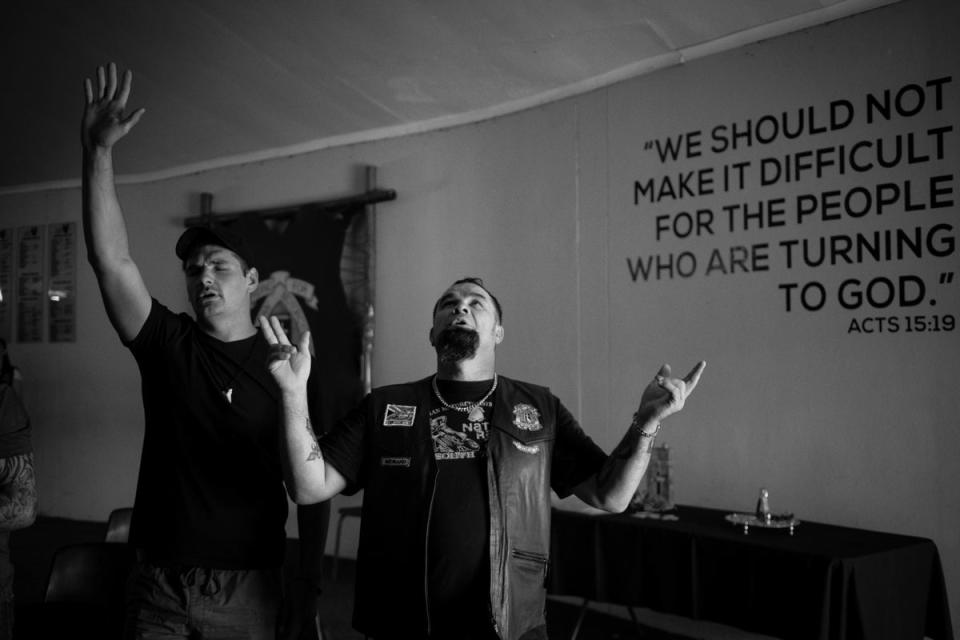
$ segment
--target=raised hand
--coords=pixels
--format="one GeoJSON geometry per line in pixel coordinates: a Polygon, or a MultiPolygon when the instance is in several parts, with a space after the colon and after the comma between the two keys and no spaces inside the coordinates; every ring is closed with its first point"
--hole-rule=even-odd
{"type": "Polygon", "coordinates": [[[292,345],[279,321],[274,315],[269,320],[262,315],[258,319],[262,334],[270,346],[267,365],[270,372],[278,384],[282,392],[305,392],[311,366],[310,346],[310,331],[304,332],[299,345],[292,345]]]}
{"type": "Polygon", "coordinates": [[[661,367],[656,376],[645,389],[642,395],[639,412],[650,417],[650,419],[658,421],[682,409],[687,398],[694,390],[706,365],[705,361],[701,361],[683,378],[672,378],[670,365],[665,364],[661,367]]]}
{"type": "Polygon", "coordinates": [[[88,78],[84,80],[85,104],[82,122],[82,143],[85,150],[92,151],[98,148],[108,150],[134,127],[145,111],[143,107],[127,115],[126,110],[132,82],[132,74],[130,70],[125,71],[118,86],[117,67],[112,61],[106,69],[101,65],[97,70],[97,85],[96,92],[92,81],[88,78]]]}

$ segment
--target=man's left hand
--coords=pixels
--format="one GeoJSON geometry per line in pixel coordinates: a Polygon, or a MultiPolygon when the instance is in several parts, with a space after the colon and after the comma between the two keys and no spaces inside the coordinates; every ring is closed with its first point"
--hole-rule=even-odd
{"type": "Polygon", "coordinates": [[[285,392],[305,390],[311,367],[310,344],[310,331],[305,331],[301,338],[299,346],[291,343],[277,317],[273,316],[268,319],[262,315],[258,319],[262,333],[269,345],[268,368],[281,390],[285,392]]]}
{"type": "Polygon", "coordinates": [[[671,367],[667,364],[662,365],[655,378],[648,385],[643,392],[639,410],[640,414],[652,421],[660,421],[682,409],[687,398],[694,390],[706,365],[705,361],[701,361],[683,378],[671,378],[671,367]]]}

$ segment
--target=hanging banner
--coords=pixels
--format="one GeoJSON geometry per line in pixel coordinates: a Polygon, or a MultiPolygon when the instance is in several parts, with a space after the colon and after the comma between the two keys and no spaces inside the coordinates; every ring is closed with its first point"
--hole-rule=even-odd
{"type": "Polygon", "coordinates": [[[247,214],[231,225],[231,229],[240,234],[255,256],[254,261],[260,277],[260,284],[253,296],[253,316],[277,316],[293,342],[298,341],[303,332],[309,330],[316,344],[311,346],[316,363],[311,381],[315,386],[312,391],[316,409],[312,413],[317,431],[326,431],[339,418],[356,405],[362,394],[361,362],[362,318],[350,308],[340,272],[346,234],[356,213],[363,211],[363,207],[338,211],[305,211],[280,219],[269,219],[247,214]]]}

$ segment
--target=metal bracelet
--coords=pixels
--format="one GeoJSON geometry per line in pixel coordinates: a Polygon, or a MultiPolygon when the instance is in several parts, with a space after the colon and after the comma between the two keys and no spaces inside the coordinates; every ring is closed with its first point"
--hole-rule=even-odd
{"type": "Polygon", "coordinates": [[[639,436],[642,438],[648,438],[652,439],[657,436],[661,428],[661,422],[657,421],[656,427],[653,433],[648,433],[643,431],[640,425],[638,417],[639,412],[634,414],[632,423],[631,427],[638,431],[639,436]]]}

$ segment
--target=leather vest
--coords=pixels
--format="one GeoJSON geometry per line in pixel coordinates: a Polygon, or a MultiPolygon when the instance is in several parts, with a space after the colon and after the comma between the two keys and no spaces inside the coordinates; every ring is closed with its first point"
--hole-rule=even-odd
{"type": "MultiPolygon", "coordinates": [[[[427,581],[428,529],[437,474],[428,414],[433,400],[430,377],[417,382],[374,389],[366,424],[363,476],[365,480],[358,560],[354,627],[374,638],[427,637],[429,628],[427,581]]],[[[487,470],[489,509],[490,609],[494,627],[502,640],[513,640],[545,622],[545,584],[550,542],[550,471],[556,428],[556,401],[548,389],[499,376],[488,440],[487,470]]]]}

